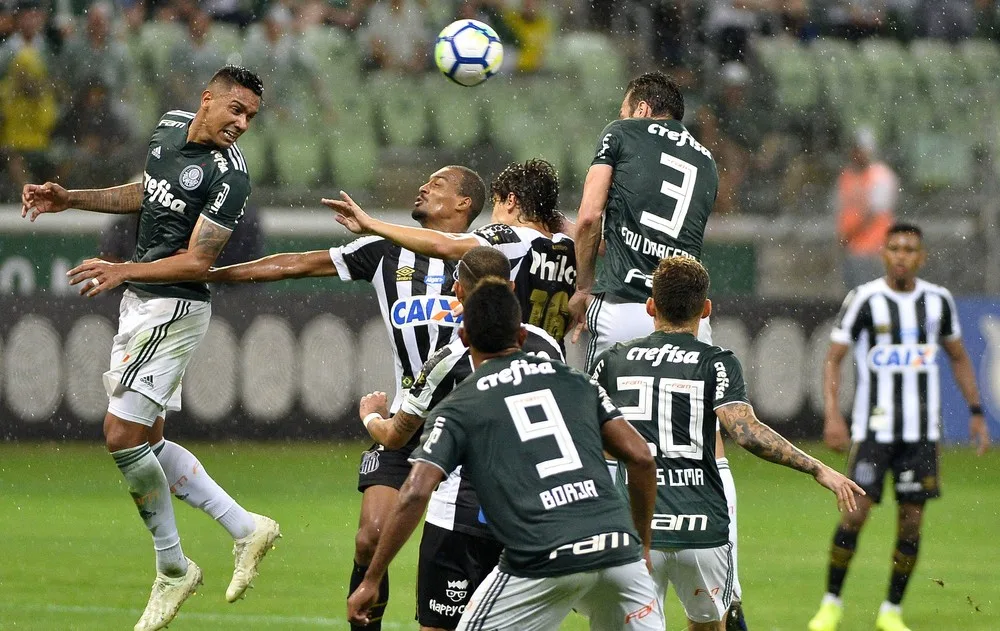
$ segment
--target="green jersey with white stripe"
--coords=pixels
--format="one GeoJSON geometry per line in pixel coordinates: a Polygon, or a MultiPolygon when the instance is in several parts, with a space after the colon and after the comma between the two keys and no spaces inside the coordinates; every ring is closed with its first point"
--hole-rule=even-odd
{"type": "Polygon", "coordinates": [[[694,138],[680,122],[674,120],[635,118],[614,121],[604,129],[592,163],[612,166],[613,175],[605,210],[603,237],[606,243],[606,252],[597,274],[594,291],[608,293],[626,302],[643,302],[651,295],[652,273],[660,259],[676,255],[700,258],[707,221],[715,203],[718,187],[718,174],[716,164],[710,152],[694,138]]]}
{"type": "MultiPolygon", "coordinates": [[[[136,262],[151,262],[167,257],[188,246],[196,222],[202,217],[229,230],[234,230],[242,216],[250,193],[250,183],[245,160],[236,144],[226,149],[187,141],[188,129],[194,117],[193,113],[173,109],[162,116],[150,139],[143,178],[144,195],[141,207],[136,249],[132,260],[136,262]]],[[[128,283],[131,287],[153,295],[203,301],[211,300],[207,284],[196,282],[164,284],[128,283]]]]}
{"type": "Polygon", "coordinates": [[[556,576],[614,566],[640,559],[642,548],[626,505],[608,474],[603,455],[602,424],[621,416],[606,394],[585,375],[560,362],[519,352],[485,362],[429,413],[420,445],[410,459],[430,463],[449,473],[460,465],[476,489],[485,521],[505,548],[499,569],[517,576],[556,576]]]}
{"type": "Polygon", "coordinates": [[[741,366],[732,352],[701,342],[692,334],[655,332],[649,336],[617,344],[596,359],[593,377],[602,385],[625,416],[648,442],[657,462],[657,500],[652,526],[653,548],[711,548],[727,543],[729,524],[728,507],[715,458],[716,408],[738,402],[748,402],[741,366]]]}

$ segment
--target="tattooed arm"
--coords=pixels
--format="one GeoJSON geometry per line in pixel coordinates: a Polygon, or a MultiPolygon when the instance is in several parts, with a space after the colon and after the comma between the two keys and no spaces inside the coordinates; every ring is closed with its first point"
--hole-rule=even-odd
{"type": "Polygon", "coordinates": [[[865,495],[864,491],[852,481],[795,447],[782,436],[757,419],[750,404],[738,402],[721,406],[716,411],[717,417],[722,425],[738,444],[760,458],[810,474],[822,485],[834,492],[837,496],[839,509],[851,511],[857,509],[854,494],[865,495]]]}
{"type": "Polygon", "coordinates": [[[28,217],[32,222],[42,213],[56,213],[71,208],[111,214],[129,214],[139,212],[143,197],[143,186],[139,182],[103,189],[89,189],[67,190],[58,184],[49,182],[41,185],[25,184],[22,193],[22,217],[28,217]]]}
{"type": "Polygon", "coordinates": [[[92,297],[109,290],[127,281],[150,283],[194,282],[207,280],[208,271],[229,239],[232,231],[201,216],[193,229],[187,250],[152,262],[138,263],[134,262],[112,263],[98,259],[89,259],[79,266],[67,272],[71,285],[83,284],[81,294],[92,297]]]}
{"type": "Polygon", "coordinates": [[[422,417],[399,410],[392,417],[384,418],[388,414],[387,405],[387,395],[383,392],[374,392],[362,398],[359,407],[359,415],[363,420],[373,414],[380,415],[371,419],[366,425],[366,429],[374,441],[389,449],[400,449],[425,425],[422,417]]]}

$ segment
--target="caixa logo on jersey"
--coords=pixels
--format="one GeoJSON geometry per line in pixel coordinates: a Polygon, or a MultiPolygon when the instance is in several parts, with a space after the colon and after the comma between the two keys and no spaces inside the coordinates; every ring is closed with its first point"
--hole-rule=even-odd
{"type": "Polygon", "coordinates": [[[390,310],[393,326],[400,329],[432,324],[449,327],[458,327],[462,321],[462,314],[456,314],[455,310],[460,304],[456,298],[451,296],[415,296],[407,298],[401,298],[394,302],[390,310]]]}
{"type": "Polygon", "coordinates": [[[874,371],[897,371],[912,370],[925,371],[936,364],[937,344],[900,344],[898,345],[876,345],[869,351],[867,360],[869,368],[874,371]]]}

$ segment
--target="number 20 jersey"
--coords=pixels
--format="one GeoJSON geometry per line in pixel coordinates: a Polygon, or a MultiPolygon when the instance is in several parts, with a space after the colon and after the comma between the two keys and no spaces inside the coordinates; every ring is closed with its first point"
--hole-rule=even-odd
{"type": "Polygon", "coordinates": [[[657,469],[657,497],[652,532],[654,548],[707,548],[721,546],[727,542],[729,525],[728,508],[715,458],[716,409],[727,404],[748,402],[741,366],[732,352],[700,342],[692,334],[655,332],[649,336],[617,344],[596,359],[593,376],[649,445],[655,457],[657,469]]]}
{"type": "Polygon", "coordinates": [[[598,144],[592,164],[610,165],[614,170],[605,210],[604,231],[606,254],[597,274],[595,291],[608,293],[626,302],[643,302],[651,295],[652,273],[660,259],[679,255],[700,259],[707,220],[713,208],[718,190],[718,174],[716,164],[710,152],[696,140],[680,122],[666,119],[633,118],[614,121],[606,127],[598,144]]]}

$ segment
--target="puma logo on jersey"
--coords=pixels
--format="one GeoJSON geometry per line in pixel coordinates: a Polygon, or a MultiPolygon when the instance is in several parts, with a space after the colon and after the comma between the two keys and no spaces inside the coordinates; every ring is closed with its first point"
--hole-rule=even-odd
{"type": "Polygon", "coordinates": [[[183,213],[186,209],[186,202],[176,197],[171,191],[171,186],[166,179],[159,180],[150,176],[148,173],[144,173],[144,190],[150,202],[159,204],[173,211],[183,213]]]}

